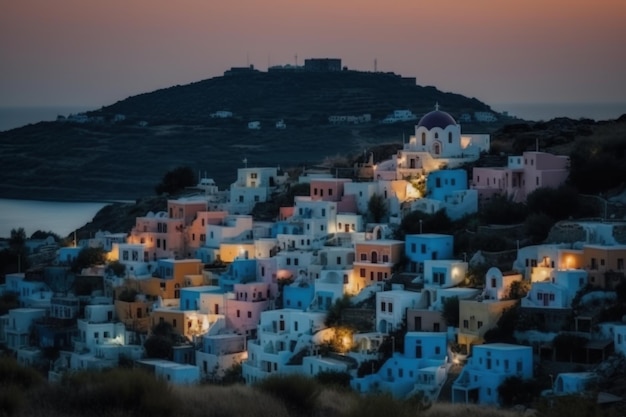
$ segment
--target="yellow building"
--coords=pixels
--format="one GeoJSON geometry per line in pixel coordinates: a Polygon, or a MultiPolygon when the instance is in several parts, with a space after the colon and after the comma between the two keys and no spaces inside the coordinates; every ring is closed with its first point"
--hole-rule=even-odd
{"type": "Polygon", "coordinates": [[[496,327],[498,321],[505,309],[513,307],[519,300],[485,300],[481,301],[471,300],[459,300],[459,323],[458,344],[466,346],[468,354],[470,353],[471,345],[484,344],[484,336],[487,331],[496,327]]]}

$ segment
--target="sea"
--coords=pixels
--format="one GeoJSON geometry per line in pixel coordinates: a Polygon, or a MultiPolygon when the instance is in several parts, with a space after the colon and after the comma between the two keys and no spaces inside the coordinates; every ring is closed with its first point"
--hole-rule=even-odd
{"type": "MultiPolygon", "coordinates": [[[[97,212],[110,202],[66,202],[19,200],[3,199],[0,194],[0,238],[10,236],[10,230],[23,227],[28,237],[37,230],[51,231],[63,237],[67,236],[76,229],[91,221],[97,212]]],[[[598,121],[617,119],[626,112],[626,102],[620,103],[499,103],[490,105],[493,110],[526,120],[537,121],[547,121],[557,117],[566,117],[574,119],[586,118],[598,121]]],[[[61,107],[0,107],[0,131],[8,130],[26,125],[43,121],[54,121],[60,115],[66,116],[94,109],[96,107],[63,106],[61,107]]]]}

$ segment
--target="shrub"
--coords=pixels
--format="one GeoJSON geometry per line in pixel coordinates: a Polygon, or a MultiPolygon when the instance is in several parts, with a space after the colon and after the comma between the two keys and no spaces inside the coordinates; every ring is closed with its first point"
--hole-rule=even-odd
{"type": "Polygon", "coordinates": [[[283,401],[289,410],[301,415],[313,415],[316,408],[321,389],[317,381],[302,375],[295,374],[291,375],[282,375],[272,376],[265,378],[256,385],[257,388],[283,401]]]}
{"type": "Polygon", "coordinates": [[[15,386],[25,390],[32,388],[45,382],[44,378],[32,368],[22,366],[13,359],[9,357],[0,357],[0,387],[9,386],[15,386]]]}
{"type": "Polygon", "coordinates": [[[429,408],[430,404],[425,401],[423,397],[419,395],[412,397],[407,400],[399,400],[394,398],[388,393],[382,393],[378,394],[367,395],[354,403],[353,407],[346,413],[346,417],[378,417],[383,416],[406,417],[412,417],[419,416],[421,412],[429,408]]]}
{"type": "Polygon", "coordinates": [[[116,369],[102,372],[83,371],[65,376],[58,387],[54,387],[56,393],[52,400],[57,409],[63,409],[73,413],[85,415],[112,415],[126,413],[139,416],[166,417],[172,416],[180,406],[180,400],[174,395],[166,381],[157,378],[143,370],[116,369]]]}
{"type": "Polygon", "coordinates": [[[332,371],[319,372],[319,373],[315,375],[315,379],[321,384],[325,386],[334,386],[344,388],[350,388],[350,383],[351,377],[349,373],[346,372],[332,371]]]}

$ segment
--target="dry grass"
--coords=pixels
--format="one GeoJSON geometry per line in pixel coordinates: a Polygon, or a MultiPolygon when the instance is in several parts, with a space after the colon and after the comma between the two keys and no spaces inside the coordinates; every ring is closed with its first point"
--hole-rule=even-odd
{"type": "Polygon", "coordinates": [[[506,410],[493,407],[460,404],[442,403],[434,403],[431,408],[422,413],[422,417],[454,417],[458,416],[469,417],[520,417],[523,413],[511,410],[506,410]]]}
{"type": "Polygon", "coordinates": [[[288,417],[289,415],[285,406],[282,402],[269,395],[249,387],[241,385],[223,386],[206,385],[206,386],[180,387],[174,388],[174,393],[180,398],[183,405],[177,416],[194,417],[288,417]]]}

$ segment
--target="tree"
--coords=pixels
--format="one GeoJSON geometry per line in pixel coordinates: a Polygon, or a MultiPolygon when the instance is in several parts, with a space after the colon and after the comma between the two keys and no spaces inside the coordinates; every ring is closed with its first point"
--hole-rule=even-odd
{"type": "Polygon", "coordinates": [[[531,240],[533,244],[544,242],[549,235],[551,228],[555,225],[555,221],[552,217],[542,212],[537,213],[533,213],[528,216],[524,224],[525,233],[531,240]]]}
{"type": "Polygon", "coordinates": [[[105,264],[106,260],[106,252],[103,248],[99,247],[95,248],[87,247],[82,249],[72,263],[71,270],[76,273],[79,273],[82,269],[91,267],[97,265],[101,265],[105,264]]]}
{"type": "Polygon", "coordinates": [[[523,222],[527,215],[527,210],[524,204],[514,202],[511,197],[504,195],[496,195],[488,202],[482,206],[479,213],[481,221],[485,224],[515,224],[523,222]]]}
{"type": "Polygon", "coordinates": [[[370,198],[368,202],[368,212],[373,223],[380,223],[384,218],[387,214],[387,207],[385,199],[381,195],[377,194],[373,194],[370,198]]]}
{"type": "Polygon", "coordinates": [[[557,188],[543,187],[537,189],[530,193],[527,197],[526,203],[529,213],[544,213],[550,217],[557,220],[562,220],[578,214],[580,204],[578,192],[572,186],[564,185],[557,188]]]}
{"type": "Polygon", "coordinates": [[[20,227],[20,228],[16,229],[12,229],[10,233],[9,243],[9,247],[13,250],[17,250],[24,247],[26,242],[26,234],[24,229],[20,227]]]}
{"type": "Polygon", "coordinates": [[[109,272],[118,277],[123,277],[125,273],[126,269],[126,265],[117,260],[111,262],[107,265],[106,272],[109,272]]]}
{"type": "Polygon", "coordinates": [[[513,299],[520,299],[525,297],[530,289],[530,283],[525,280],[516,281],[512,282],[510,287],[509,292],[508,298],[513,299]]]}
{"type": "Polygon", "coordinates": [[[197,179],[193,170],[189,167],[183,166],[167,172],[160,183],[155,187],[156,195],[168,194],[173,195],[188,187],[197,185],[197,179]]]}
{"type": "Polygon", "coordinates": [[[345,295],[341,298],[336,300],[333,304],[328,310],[327,315],[325,319],[325,326],[330,327],[340,325],[342,320],[342,311],[351,306],[351,301],[349,295],[345,295]]]}
{"type": "Polygon", "coordinates": [[[443,308],[442,315],[447,325],[451,327],[458,327],[459,323],[460,302],[458,296],[455,296],[446,298],[443,304],[443,308]]]}
{"type": "Polygon", "coordinates": [[[171,324],[167,322],[163,322],[154,326],[152,329],[151,335],[147,338],[144,344],[144,348],[146,352],[146,356],[149,358],[171,359],[173,351],[173,347],[176,341],[177,336],[171,324]]]}

